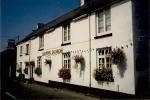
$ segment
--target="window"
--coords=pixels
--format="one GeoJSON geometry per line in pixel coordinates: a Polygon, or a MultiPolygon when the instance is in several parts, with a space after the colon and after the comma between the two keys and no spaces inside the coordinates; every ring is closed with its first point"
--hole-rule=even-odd
{"type": "Polygon", "coordinates": [[[97,51],[97,65],[98,69],[97,67],[98,73],[97,71],[98,75],[97,73],[98,77],[95,79],[97,79],[101,81],[114,82],[113,73],[112,68],[111,53],[111,47],[106,47],[104,48],[98,48],[97,51]]]}
{"type": "Polygon", "coordinates": [[[42,66],[42,57],[40,56],[38,57],[37,58],[37,67],[41,68],[42,66]]]}
{"type": "Polygon", "coordinates": [[[20,62],[20,68],[22,68],[22,62],[20,62]]]}
{"type": "Polygon", "coordinates": [[[65,69],[69,69],[70,71],[71,65],[70,52],[66,52],[68,53],[64,53],[63,56],[63,68],[65,69]]]}
{"type": "Polygon", "coordinates": [[[67,24],[63,26],[63,43],[65,43],[70,41],[70,24],[67,24]]]}
{"type": "Polygon", "coordinates": [[[20,62],[20,67],[22,73],[22,62],[20,62]]]}
{"type": "Polygon", "coordinates": [[[42,36],[39,36],[39,50],[43,50],[44,48],[44,35],[40,35],[42,36]]]}
{"type": "Polygon", "coordinates": [[[107,68],[111,68],[111,64],[112,66],[111,61],[111,57],[110,53],[111,51],[111,47],[107,47],[105,48],[101,48],[97,49],[97,66],[100,68],[104,67],[107,68]]]}
{"type": "MultiPolygon", "coordinates": [[[[101,33],[106,32],[111,30],[111,13],[110,8],[107,8],[98,12],[97,13],[97,33],[101,33]]],[[[99,35],[101,34],[96,34],[99,35]]]]}
{"type": "Polygon", "coordinates": [[[26,44],[26,55],[30,54],[29,53],[29,44],[26,44]]]}
{"type": "Polygon", "coordinates": [[[22,52],[23,46],[20,46],[20,56],[22,56],[22,52]]]}

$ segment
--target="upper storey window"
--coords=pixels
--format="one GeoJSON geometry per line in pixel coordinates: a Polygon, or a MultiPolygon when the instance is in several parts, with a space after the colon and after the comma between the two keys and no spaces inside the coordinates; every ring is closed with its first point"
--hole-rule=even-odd
{"type": "Polygon", "coordinates": [[[26,55],[30,54],[29,53],[29,44],[26,44],[26,55]]]}
{"type": "Polygon", "coordinates": [[[43,50],[44,48],[44,35],[40,35],[39,38],[39,50],[43,50]]]}
{"type": "Polygon", "coordinates": [[[70,42],[70,24],[67,24],[63,26],[63,43],[67,43],[70,42]]]}
{"type": "Polygon", "coordinates": [[[110,8],[110,7],[103,10],[98,11],[97,14],[97,35],[102,35],[99,33],[104,33],[111,30],[111,13],[110,8]]]}
{"type": "Polygon", "coordinates": [[[23,46],[20,46],[20,56],[22,56],[23,46]]]}
{"type": "Polygon", "coordinates": [[[71,63],[70,52],[66,52],[68,53],[63,53],[63,68],[65,69],[69,69],[69,71],[71,67],[71,63]]]}

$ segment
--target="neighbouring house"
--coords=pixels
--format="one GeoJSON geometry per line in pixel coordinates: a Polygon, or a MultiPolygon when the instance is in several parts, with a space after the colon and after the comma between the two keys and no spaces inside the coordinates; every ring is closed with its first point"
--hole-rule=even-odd
{"type": "Polygon", "coordinates": [[[16,53],[15,40],[13,39],[9,39],[8,42],[8,47],[4,50],[1,52],[0,53],[1,63],[0,61],[1,65],[0,68],[1,74],[1,78],[2,86],[1,84],[2,92],[6,91],[5,89],[7,88],[9,84],[8,84],[11,79],[15,79],[16,77],[16,53]]]}
{"type": "Polygon", "coordinates": [[[70,84],[112,91],[123,93],[132,94],[148,93],[149,89],[149,73],[150,73],[148,53],[148,7],[146,1],[136,0],[81,0],[81,4],[79,8],[77,8],[62,16],[46,24],[39,23],[37,29],[32,32],[17,44],[17,62],[16,77],[21,73],[25,74],[26,79],[34,78],[34,80],[41,82],[47,83],[50,81],[60,82],[70,84]]]}

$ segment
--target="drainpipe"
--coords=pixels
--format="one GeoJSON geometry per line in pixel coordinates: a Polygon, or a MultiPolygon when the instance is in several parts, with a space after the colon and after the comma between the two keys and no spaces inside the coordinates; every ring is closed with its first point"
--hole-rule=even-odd
{"type": "Polygon", "coordinates": [[[90,71],[90,75],[89,86],[91,89],[91,28],[90,24],[91,26],[90,21],[90,13],[89,16],[89,63],[90,71]]]}
{"type": "MultiPolygon", "coordinates": [[[[31,54],[31,38],[29,41],[29,60],[30,63],[31,54]]],[[[29,63],[30,71],[30,78],[32,78],[31,72],[32,74],[31,69],[31,64],[29,63]]]]}

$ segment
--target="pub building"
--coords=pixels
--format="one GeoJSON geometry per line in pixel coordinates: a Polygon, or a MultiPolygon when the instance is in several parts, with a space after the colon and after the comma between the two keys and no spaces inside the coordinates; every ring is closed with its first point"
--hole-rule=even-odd
{"type": "Polygon", "coordinates": [[[140,92],[145,92],[150,90],[148,87],[150,82],[148,81],[150,69],[148,66],[148,56],[147,52],[148,46],[148,33],[147,29],[148,21],[146,21],[146,17],[140,17],[148,14],[141,11],[147,11],[146,6],[144,7],[143,1],[137,0],[81,0],[81,6],[59,17],[52,21],[45,24],[38,22],[37,29],[33,31],[23,39],[17,44],[17,62],[16,75],[18,78],[19,74],[24,74],[26,79],[30,79],[32,78],[36,81],[46,83],[53,82],[58,82],[64,84],[68,84],[105,90],[123,93],[130,94],[134,95],[140,92]]]}

